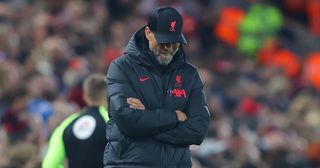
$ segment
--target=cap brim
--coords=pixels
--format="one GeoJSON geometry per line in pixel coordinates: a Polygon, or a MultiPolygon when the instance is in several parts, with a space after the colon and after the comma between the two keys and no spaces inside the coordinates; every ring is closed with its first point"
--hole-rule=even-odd
{"type": "Polygon", "coordinates": [[[187,44],[187,42],[183,34],[182,33],[180,34],[169,34],[171,35],[166,34],[162,34],[154,33],[156,39],[158,43],[174,43],[187,44]]]}

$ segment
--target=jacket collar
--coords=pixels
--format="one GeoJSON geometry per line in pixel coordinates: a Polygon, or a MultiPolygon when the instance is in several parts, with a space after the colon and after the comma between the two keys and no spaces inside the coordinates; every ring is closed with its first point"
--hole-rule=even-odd
{"type": "Polygon", "coordinates": [[[137,31],[131,38],[128,43],[128,44],[125,49],[125,54],[127,54],[131,57],[138,63],[155,70],[158,71],[162,72],[166,72],[174,69],[185,63],[186,63],[185,54],[182,47],[181,46],[175,55],[171,63],[167,66],[161,66],[157,61],[153,53],[151,52],[149,48],[147,39],[145,37],[144,32],[144,28],[146,27],[143,27],[137,31]]]}

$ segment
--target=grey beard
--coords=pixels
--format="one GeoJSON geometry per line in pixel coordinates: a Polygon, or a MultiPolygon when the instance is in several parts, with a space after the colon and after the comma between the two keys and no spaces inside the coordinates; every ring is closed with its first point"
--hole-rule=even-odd
{"type": "Polygon", "coordinates": [[[160,56],[161,55],[155,55],[156,57],[156,59],[160,65],[165,65],[166,66],[167,65],[172,61],[173,57],[174,56],[167,57],[162,59],[160,56]]]}
{"type": "Polygon", "coordinates": [[[166,66],[167,65],[172,61],[173,57],[176,53],[178,50],[178,48],[172,55],[170,54],[169,58],[168,56],[164,58],[163,57],[162,59],[160,55],[155,53],[152,49],[150,49],[156,58],[156,59],[160,65],[166,66]]]}

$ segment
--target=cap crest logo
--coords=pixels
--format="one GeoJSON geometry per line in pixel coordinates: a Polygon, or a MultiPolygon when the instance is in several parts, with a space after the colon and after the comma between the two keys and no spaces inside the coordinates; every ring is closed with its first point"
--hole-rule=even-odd
{"type": "Polygon", "coordinates": [[[170,24],[170,32],[174,32],[175,31],[176,21],[172,21],[170,24]]]}

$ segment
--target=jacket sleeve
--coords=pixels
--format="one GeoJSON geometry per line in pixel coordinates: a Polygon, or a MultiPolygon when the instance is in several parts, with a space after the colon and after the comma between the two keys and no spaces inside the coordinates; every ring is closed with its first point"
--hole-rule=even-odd
{"type": "Polygon", "coordinates": [[[107,76],[108,84],[108,91],[109,109],[111,116],[122,133],[129,137],[145,137],[149,136],[151,137],[158,133],[171,129],[177,126],[178,120],[176,114],[173,109],[148,109],[147,106],[145,110],[138,110],[130,108],[126,100],[127,98],[132,97],[138,98],[133,86],[128,80],[125,75],[121,70],[118,63],[113,62],[110,66],[108,72],[107,76]]]}
{"type": "Polygon", "coordinates": [[[64,130],[60,127],[58,127],[54,132],[50,139],[49,143],[48,150],[42,162],[42,168],[62,168],[64,167],[65,153],[64,145],[62,137],[63,131],[64,130]]]}
{"type": "Polygon", "coordinates": [[[42,168],[63,168],[64,166],[64,161],[66,157],[65,148],[63,139],[63,135],[64,131],[69,124],[76,118],[79,116],[79,113],[74,113],[62,122],[54,131],[50,139],[48,149],[46,154],[42,162],[42,168]]]}
{"type": "Polygon", "coordinates": [[[205,136],[207,131],[210,118],[210,115],[207,107],[205,98],[203,90],[203,85],[198,73],[195,78],[195,83],[191,91],[189,98],[187,107],[184,112],[187,114],[188,118],[185,122],[180,122],[176,128],[167,131],[156,135],[155,139],[165,143],[169,143],[177,145],[191,145],[193,144],[200,145],[205,136]]]}

